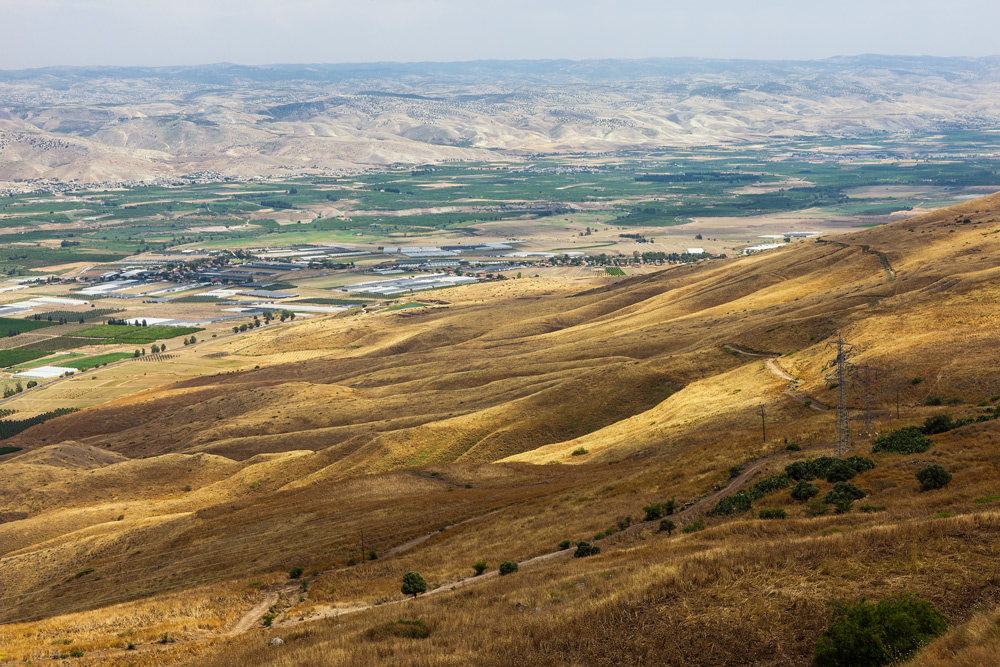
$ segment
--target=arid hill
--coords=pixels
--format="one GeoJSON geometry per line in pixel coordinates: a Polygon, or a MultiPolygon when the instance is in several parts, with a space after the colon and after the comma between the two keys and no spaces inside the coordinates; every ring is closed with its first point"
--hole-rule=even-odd
{"type": "MultiPolygon", "coordinates": [[[[808,664],[834,598],[919,593],[959,626],[1000,603],[996,569],[999,483],[995,446],[1000,385],[995,368],[1000,194],[917,218],[747,257],[703,262],[592,289],[529,278],[453,289],[447,305],[322,318],[262,332],[233,344],[233,353],[261,356],[261,368],[191,380],[48,421],[5,442],[26,450],[0,460],[0,623],[0,643],[15,662],[51,656],[53,643],[67,638],[93,664],[369,664],[390,659],[401,664],[615,664],[808,664]],[[882,380],[868,385],[876,435],[937,416],[948,428],[931,432],[932,448],[917,454],[876,453],[854,420],[855,452],[876,464],[851,480],[867,494],[839,515],[791,499],[787,486],[759,492],[751,512],[709,513],[720,499],[778,475],[793,461],[832,454],[837,393],[828,377],[838,335],[856,346],[851,361],[883,368],[882,380]],[[645,507],[676,498],[676,532],[657,532],[659,520],[643,523],[645,507]],[[954,478],[943,488],[922,492],[913,473],[931,462],[944,466],[954,478]],[[423,573],[433,593],[405,602],[398,583],[409,569],[423,573]],[[311,361],[267,365],[269,353],[325,350],[311,361]],[[415,640],[389,627],[399,619],[421,621],[431,639],[415,640]],[[597,541],[601,554],[575,560],[560,541],[597,541]],[[521,572],[500,578],[493,574],[504,559],[521,563],[521,572]],[[784,520],[758,519],[760,509],[785,510],[784,520]],[[488,573],[473,579],[471,564],[485,559],[488,573]],[[302,579],[285,578],[292,567],[303,567],[302,579]]],[[[950,635],[927,656],[975,654],[976,633],[950,635]]],[[[866,392],[858,377],[847,395],[857,418],[866,392]]],[[[815,479],[821,498],[833,483],[815,479]]]]}
{"type": "Polygon", "coordinates": [[[801,62],[691,60],[503,61],[456,63],[243,66],[227,65],[169,68],[58,68],[0,72],[0,182],[46,180],[81,183],[145,181],[208,173],[234,178],[319,174],[404,163],[497,159],[498,151],[515,159],[534,154],[752,142],[778,137],[853,136],[995,126],[1000,66],[996,58],[955,59],[868,56],[801,62]]]}

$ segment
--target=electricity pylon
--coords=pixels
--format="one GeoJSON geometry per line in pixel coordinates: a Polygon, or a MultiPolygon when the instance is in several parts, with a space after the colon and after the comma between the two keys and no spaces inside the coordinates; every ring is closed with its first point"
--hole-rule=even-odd
{"type": "Polygon", "coordinates": [[[848,360],[848,356],[854,351],[854,345],[847,343],[843,339],[839,334],[836,343],[828,343],[827,347],[835,346],[838,355],[832,362],[836,367],[834,371],[826,376],[825,380],[837,383],[838,393],[838,405],[836,427],[836,440],[834,450],[835,456],[842,457],[849,456],[851,449],[850,417],[847,405],[847,384],[852,382],[850,377],[853,366],[848,360]]]}

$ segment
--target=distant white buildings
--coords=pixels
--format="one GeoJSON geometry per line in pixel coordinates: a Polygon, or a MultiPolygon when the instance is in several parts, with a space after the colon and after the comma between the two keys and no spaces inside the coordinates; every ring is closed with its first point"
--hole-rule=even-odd
{"type": "Polygon", "coordinates": [[[788,244],[783,243],[762,243],[748,246],[742,250],[743,254],[751,254],[757,252],[779,248],[788,244]]]}
{"type": "Polygon", "coordinates": [[[704,254],[705,252],[704,248],[695,247],[693,248],[687,248],[686,251],[687,254],[704,254]]]}

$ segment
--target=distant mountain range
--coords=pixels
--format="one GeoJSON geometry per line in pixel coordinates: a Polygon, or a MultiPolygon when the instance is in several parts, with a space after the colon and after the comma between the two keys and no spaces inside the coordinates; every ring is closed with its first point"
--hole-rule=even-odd
{"type": "Polygon", "coordinates": [[[222,64],[188,67],[62,67],[0,72],[0,181],[48,180],[90,182],[148,181],[198,173],[236,178],[331,173],[393,164],[517,157],[542,152],[595,151],[760,141],[778,137],[844,136],[1000,126],[1000,58],[949,58],[866,55],[814,61],[756,61],[691,59],[498,61],[249,66],[222,64]]]}

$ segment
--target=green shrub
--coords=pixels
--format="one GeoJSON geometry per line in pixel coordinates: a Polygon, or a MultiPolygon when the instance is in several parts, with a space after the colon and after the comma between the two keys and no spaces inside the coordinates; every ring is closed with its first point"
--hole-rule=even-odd
{"type": "Polygon", "coordinates": [[[572,544],[571,540],[566,539],[568,540],[562,540],[558,545],[558,550],[564,550],[569,549],[572,545],[572,544]]]}
{"type": "Polygon", "coordinates": [[[786,445],[785,449],[788,451],[799,451],[801,450],[801,446],[797,443],[792,442],[787,445],[786,445]]]}
{"type": "Polygon", "coordinates": [[[906,454],[921,453],[927,451],[933,443],[917,426],[906,426],[884,436],[879,437],[872,444],[872,453],[889,452],[906,454]]]}
{"type": "Polygon", "coordinates": [[[304,570],[300,567],[293,567],[288,574],[289,579],[299,579],[302,575],[304,570]]]}
{"type": "Polygon", "coordinates": [[[415,598],[420,593],[426,592],[427,584],[425,580],[419,573],[413,571],[409,571],[403,574],[401,592],[405,595],[411,595],[415,598]]]}
{"type": "Polygon", "coordinates": [[[925,399],[924,404],[926,406],[939,406],[943,404],[943,398],[939,395],[932,395],[934,396],[929,396],[925,399]]]}
{"type": "Polygon", "coordinates": [[[819,493],[819,489],[807,481],[803,480],[797,483],[791,490],[790,495],[793,499],[802,502],[804,502],[815,496],[819,493]]]}
{"type": "Polygon", "coordinates": [[[779,508],[777,509],[763,509],[759,511],[759,519],[785,519],[787,516],[786,510],[779,508]]]}
{"type": "Polygon", "coordinates": [[[920,376],[915,376],[911,381],[911,385],[916,385],[920,384],[923,380],[924,379],[920,376]]]}
{"type": "Polygon", "coordinates": [[[944,414],[936,415],[926,418],[923,425],[920,429],[925,435],[932,435],[946,432],[973,422],[972,418],[952,420],[950,414],[944,414]]]}
{"type": "Polygon", "coordinates": [[[791,477],[786,473],[782,473],[768,477],[750,486],[747,492],[751,500],[757,500],[769,493],[784,489],[791,485],[792,481],[791,477]]]}
{"type": "Polygon", "coordinates": [[[950,414],[945,413],[926,418],[921,429],[924,434],[931,435],[946,432],[954,428],[950,414]]]}
{"type": "Polygon", "coordinates": [[[577,542],[577,546],[573,556],[576,558],[586,557],[600,553],[600,547],[589,543],[585,541],[577,542]]]}
{"type": "Polygon", "coordinates": [[[668,532],[668,536],[672,535],[673,530],[676,528],[676,524],[672,520],[668,519],[661,519],[659,526],[659,530],[662,532],[668,532]]]}
{"type": "Polygon", "coordinates": [[[77,658],[82,657],[85,655],[83,650],[78,649],[74,649],[70,651],[69,656],[71,657],[75,657],[77,658]]]}
{"type": "Polygon", "coordinates": [[[471,566],[474,571],[476,576],[482,575],[486,570],[488,568],[488,564],[484,561],[478,561],[471,566]]]}
{"type": "Polygon", "coordinates": [[[511,561],[505,561],[500,564],[499,569],[499,574],[502,576],[518,572],[518,563],[511,561]]]}
{"type": "Polygon", "coordinates": [[[836,514],[845,514],[850,512],[853,504],[854,500],[850,498],[839,498],[832,503],[836,514]]]}
{"type": "Polygon", "coordinates": [[[811,460],[807,459],[802,461],[796,461],[786,466],[785,471],[790,478],[797,481],[807,481],[816,478],[816,470],[815,463],[811,460]]]}
{"type": "Polygon", "coordinates": [[[905,661],[922,646],[947,631],[947,619],[929,603],[915,596],[903,595],[872,603],[863,599],[852,605],[844,601],[834,602],[831,623],[816,643],[814,651],[814,664],[818,667],[876,667],[905,661]]]}
{"type": "Polygon", "coordinates": [[[838,482],[834,484],[833,489],[825,494],[823,500],[824,502],[832,504],[847,500],[852,501],[866,497],[867,493],[860,489],[850,482],[838,482]]]}
{"type": "MultiPolygon", "coordinates": [[[[792,480],[799,481],[805,480],[808,481],[818,477],[825,478],[831,468],[843,463],[847,463],[851,466],[848,459],[842,459],[831,457],[820,457],[816,459],[809,459],[794,462],[785,467],[785,472],[792,480]]],[[[862,472],[856,468],[856,472],[862,472]]]]}
{"type": "Polygon", "coordinates": [[[832,483],[847,481],[855,477],[857,473],[852,466],[843,461],[838,461],[829,467],[825,476],[826,481],[832,483]]]}
{"type": "Polygon", "coordinates": [[[943,467],[937,464],[930,464],[918,470],[915,474],[921,485],[921,491],[927,491],[941,488],[948,484],[952,479],[952,475],[943,467]]]}
{"type": "Polygon", "coordinates": [[[752,508],[752,502],[748,492],[741,490],[729,496],[723,498],[707,513],[712,516],[729,515],[750,511],[752,508]]]}
{"type": "Polygon", "coordinates": [[[863,504],[858,507],[859,511],[866,513],[873,513],[883,511],[885,510],[885,507],[868,504],[863,504]]]}
{"type": "Polygon", "coordinates": [[[587,449],[581,447],[572,451],[571,454],[573,456],[578,456],[585,455],[589,453],[587,449]]]}
{"type": "Polygon", "coordinates": [[[675,499],[671,499],[662,503],[655,503],[642,508],[645,513],[644,521],[653,521],[659,519],[665,515],[670,516],[679,507],[679,503],[675,499]]]}
{"type": "Polygon", "coordinates": [[[738,476],[743,472],[744,468],[742,465],[734,465],[729,468],[728,472],[729,474],[729,478],[732,479],[738,476]]]}
{"type": "Polygon", "coordinates": [[[842,460],[848,464],[859,474],[861,474],[876,467],[875,461],[861,456],[852,456],[842,460]]]}
{"type": "Polygon", "coordinates": [[[681,532],[687,533],[691,533],[700,531],[705,529],[705,525],[700,521],[696,521],[691,523],[684,526],[681,532]]]}
{"type": "Polygon", "coordinates": [[[271,627],[276,614],[271,613],[267,613],[262,616],[261,620],[263,627],[271,627]]]}

